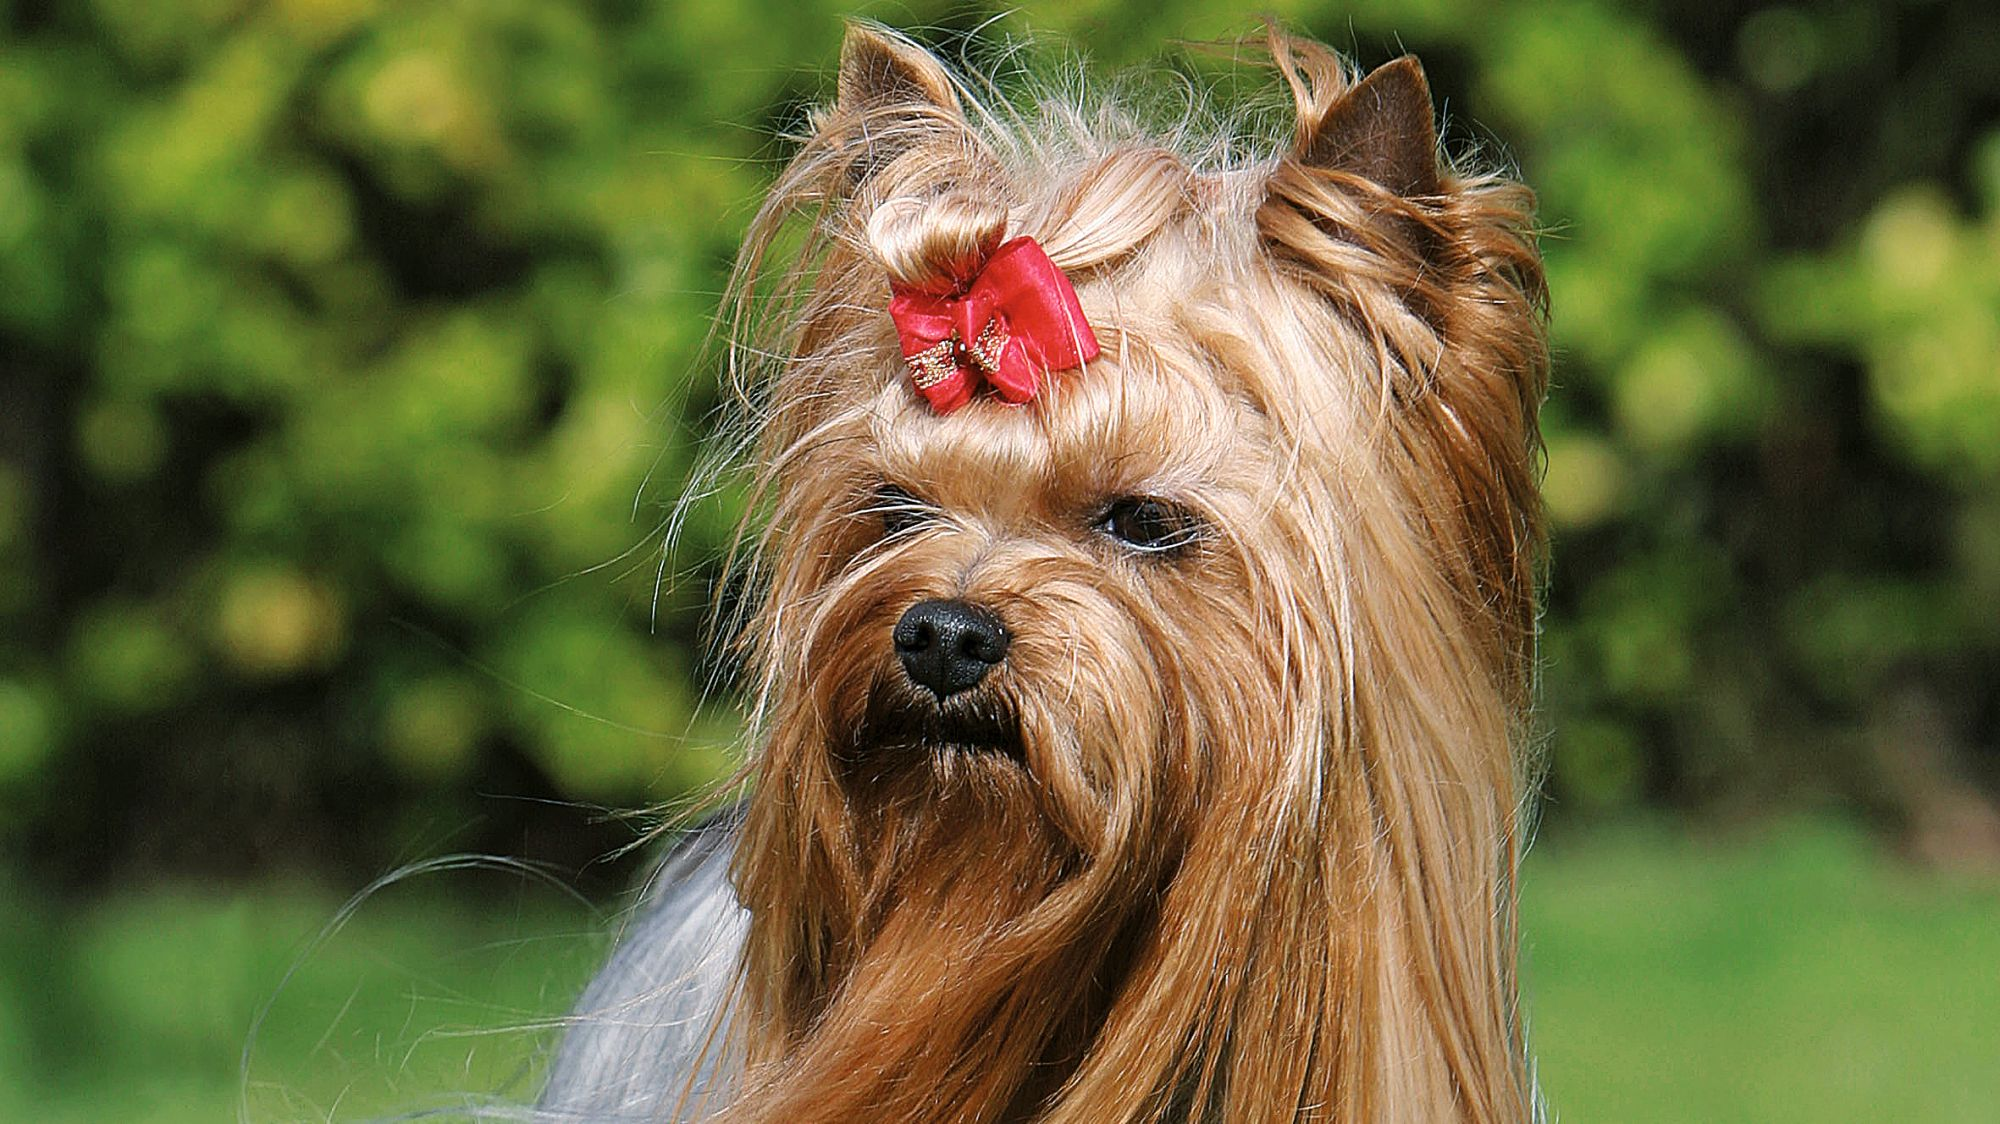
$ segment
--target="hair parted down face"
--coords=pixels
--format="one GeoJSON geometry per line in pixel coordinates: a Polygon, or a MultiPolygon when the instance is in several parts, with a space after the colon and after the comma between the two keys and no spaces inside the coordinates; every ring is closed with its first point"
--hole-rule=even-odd
{"type": "Polygon", "coordinates": [[[745,1066],[730,1103],[707,1109],[726,1121],[1521,1121],[1533,1115],[1515,980],[1513,879],[1520,846],[1539,540],[1536,410],[1544,388],[1543,283],[1523,187],[1441,166],[1424,75],[1408,57],[1359,79],[1327,48],[1271,33],[1269,56],[1297,104],[1296,135],[1277,154],[1211,160],[1179,130],[1151,135],[1112,104],[1002,102],[896,34],[856,25],[843,48],[838,90],[757,219],[740,267],[737,353],[756,422],[760,526],[746,635],[760,739],[733,874],[750,923],[732,1025],[745,1066]],[[887,310],[890,282],[950,287],[1001,237],[1033,236],[1071,279],[1103,353],[1018,406],[987,397],[938,415],[913,391],[887,310]],[[917,684],[899,658],[897,628],[914,605],[968,605],[1005,648],[973,686],[944,695],[917,684]]]}

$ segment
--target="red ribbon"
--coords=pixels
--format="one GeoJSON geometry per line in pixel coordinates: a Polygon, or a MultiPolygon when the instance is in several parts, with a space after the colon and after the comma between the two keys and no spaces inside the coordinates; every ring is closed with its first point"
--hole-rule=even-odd
{"type": "Polygon", "coordinates": [[[1019,237],[997,247],[967,286],[953,293],[940,293],[892,282],[890,309],[913,382],[937,413],[947,413],[968,402],[982,381],[1009,403],[1032,400],[1045,373],[1079,368],[1099,354],[1099,348],[1069,280],[1031,237],[1019,237]]]}

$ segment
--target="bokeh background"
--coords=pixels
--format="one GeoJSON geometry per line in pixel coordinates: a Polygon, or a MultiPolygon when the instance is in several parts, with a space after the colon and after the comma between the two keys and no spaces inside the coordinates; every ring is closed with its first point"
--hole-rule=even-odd
{"type": "MultiPolygon", "coordinates": [[[[1239,4],[1200,0],[861,5],[673,0],[0,0],[0,1118],[44,1121],[353,1120],[531,1086],[540,1030],[590,970],[637,867],[646,814],[727,772],[736,722],[726,694],[704,702],[702,623],[735,507],[727,494],[692,507],[671,553],[662,536],[715,416],[716,368],[703,349],[733,246],[808,104],[827,95],[843,14],[867,14],[976,59],[1031,33],[1044,63],[1081,43],[1102,70],[1147,63],[1229,91],[1261,83],[1176,46],[1252,30],[1239,4]],[[337,914],[348,894],[395,870],[406,876],[337,914]],[[433,864],[461,852],[520,861],[433,864]]],[[[2000,9],[1988,0],[1291,1],[1260,5],[1373,65],[1409,49],[1423,56],[1456,146],[1517,167],[1542,195],[1558,362],[1546,423],[1554,546],[1541,695],[1551,768],[1524,916],[1529,1013],[1550,1103],[1566,1121],[2000,1121],[2000,78],[2000,9]]]]}

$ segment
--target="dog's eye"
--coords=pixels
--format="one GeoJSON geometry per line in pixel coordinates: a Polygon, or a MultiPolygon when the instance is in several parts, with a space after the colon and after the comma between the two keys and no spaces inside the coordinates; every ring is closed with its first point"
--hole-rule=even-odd
{"type": "Polygon", "coordinates": [[[881,519],[883,538],[892,538],[929,523],[935,516],[935,509],[904,489],[894,485],[884,485],[876,489],[868,511],[881,519]]]}
{"type": "Polygon", "coordinates": [[[1180,552],[1196,543],[1201,536],[1202,524],[1198,515],[1167,500],[1145,497],[1123,497],[1112,502],[1104,511],[1095,525],[1096,530],[1141,553],[1162,555],[1180,552]]]}

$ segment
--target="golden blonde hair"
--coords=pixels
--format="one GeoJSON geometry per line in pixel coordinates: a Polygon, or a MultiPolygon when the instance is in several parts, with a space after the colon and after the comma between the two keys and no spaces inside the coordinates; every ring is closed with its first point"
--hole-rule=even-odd
{"type": "Polygon", "coordinates": [[[756,219],[739,264],[733,369],[752,419],[759,517],[744,634],[759,741],[733,873],[751,922],[731,1017],[744,1068],[728,1103],[702,1106],[728,1121],[1526,1121],[1534,1111],[1515,982],[1514,886],[1532,770],[1526,743],[1541,536],[1536,412],[1545,387],[1544,292],[1525,188],[1440,164],[1423,73],[1407,58],[1360,78],[1327,48],[1272,31],[1264,47],[1291,94],[1298,128],[1274,153],[1225,161],[1188,126],[1149,127],[1115,101],[1002,101],[895,33],[856,25],[843,52],[838,100],[819,116],[756,219]],[[940,418],[910,391],[887,312],[888,282],[957,284],[1001,236],[1033,235],[1073,280],[1104,354],[1021,408],[983,400],[940,418]],[[993,607],[1015,636],[992,690],[997,714],[1019,731],[1017,754],[870,756],[871,707],[896,688],[886,629],[914,599],[962,596],[993,607]],[[1109,497],[1166,496],[1200,534],[1171,562],[1131,555],[1088,529],[1109,497]],[[882,507],[909,502],[923,511],[915,528],[884,534],[882,507]]]}

